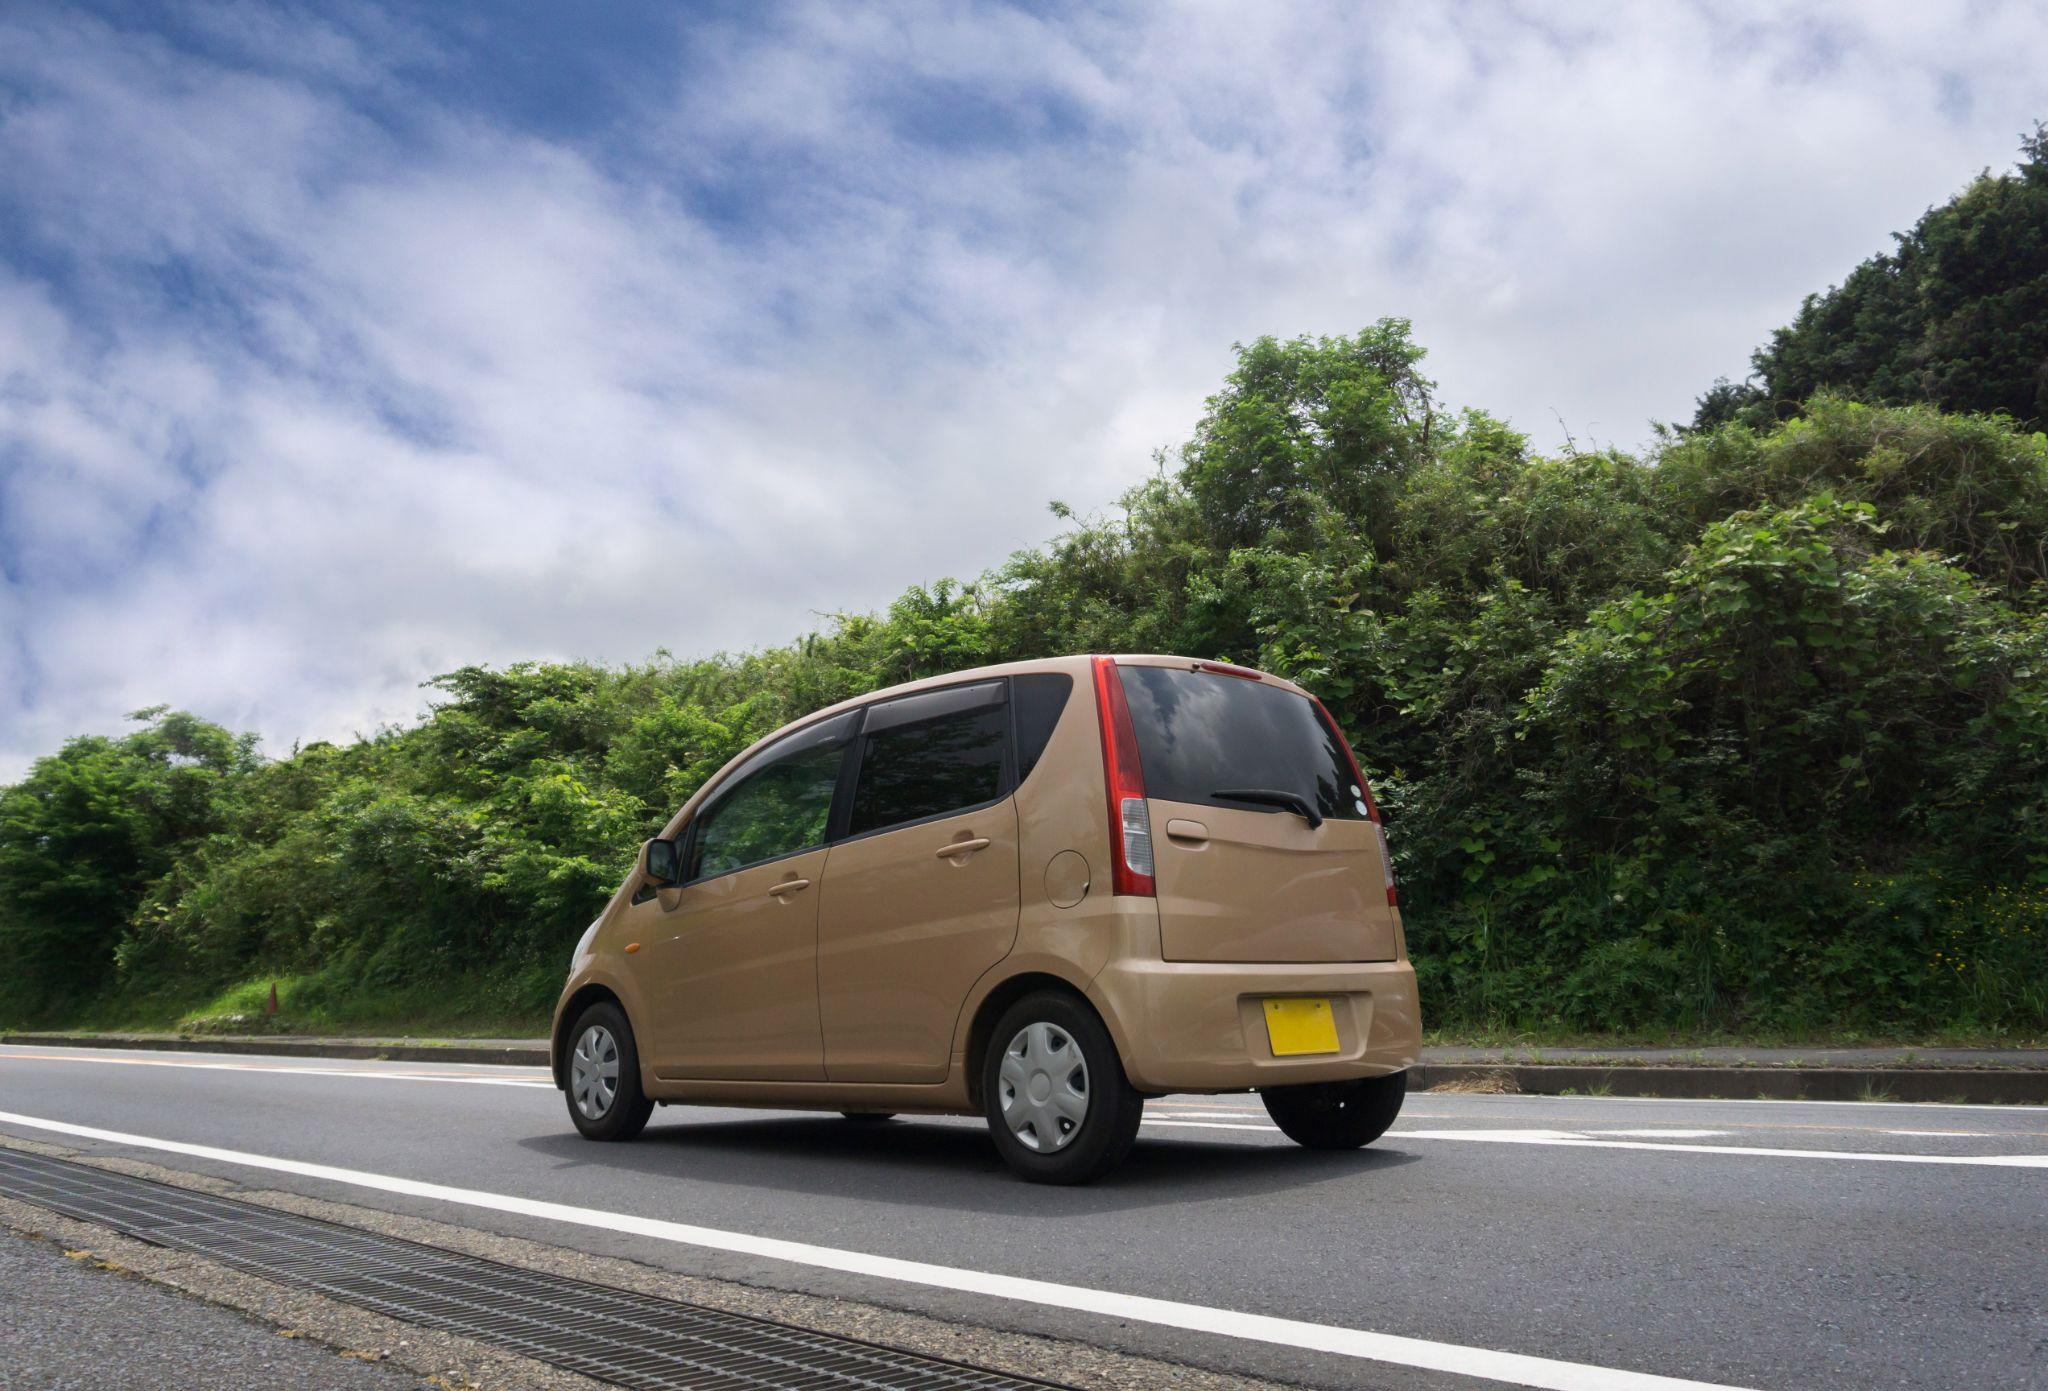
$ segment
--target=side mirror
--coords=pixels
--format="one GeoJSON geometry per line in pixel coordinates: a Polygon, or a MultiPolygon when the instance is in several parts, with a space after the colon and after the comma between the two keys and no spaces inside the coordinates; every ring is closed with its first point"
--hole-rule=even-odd
{"type": "Polygon", "coordinates": [[[657,838],[647,842],[644,857],[646,875],[659,886],[673,886],[679,882],[681,876],[678,847],[676,841],[657,838]]]}

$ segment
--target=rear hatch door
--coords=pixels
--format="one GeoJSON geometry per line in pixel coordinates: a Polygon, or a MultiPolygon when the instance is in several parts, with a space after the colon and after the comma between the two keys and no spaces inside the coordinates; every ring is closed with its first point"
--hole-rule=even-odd
{"type": "Polygon", "coordinates": [[[1151,819],[1163,954],[1167,960],[1211,962],[1332,962],[1392,960],[1397,955],[1398,927],[1379,833],[1365,789],[1355,781],[1349,752],[1312,701],[1286,687],[1201,666],[1118,665],[1136,736],[1151,819]]]}

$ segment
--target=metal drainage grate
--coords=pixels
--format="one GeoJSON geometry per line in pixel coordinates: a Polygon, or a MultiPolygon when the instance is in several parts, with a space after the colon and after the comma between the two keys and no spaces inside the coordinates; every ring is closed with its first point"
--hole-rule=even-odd
{"type": "Polygon", "coordinates": [[[569,1279],[45,1156],[0,1148],[0,1193],[164,1247],[193,1252],[277,1282],[314,1289],[341,1301],[412,1323],[471,1338],[604,1381],[655,1391],[900,1391],[1021,1391],[1053,1385],[705,1307],[569,1279]]]}

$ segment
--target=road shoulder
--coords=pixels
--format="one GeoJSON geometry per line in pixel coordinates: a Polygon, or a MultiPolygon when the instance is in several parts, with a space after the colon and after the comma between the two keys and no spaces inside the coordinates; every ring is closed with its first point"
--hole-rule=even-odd
{"type": "MultiPolygon", "coordinates": [[[[0,1134],[0,1146],[38,1153],[527,1268],[714,1308],[1023,1376],[1048,1379],[1084,1391],[1254,1391],[1276,1384],[1050,1338],[993,1330],[843,1299],[768,1290],[733,1282],[679,1274],[633,1262],[421,1218],[278,1191],[247,1188],[207,1175],[0,1134]]],[[[166,1250],[32,1205],[0,1197],[0,1227],[60,1243],[140,1277],[297,1333],[353,1355],[403,1368],[440,1387],[515,1391],[598,1391],[604,1384],[474,1341],[393,1320],[329,1298],[256,1278],[204,1258],[166,1250]]]]}

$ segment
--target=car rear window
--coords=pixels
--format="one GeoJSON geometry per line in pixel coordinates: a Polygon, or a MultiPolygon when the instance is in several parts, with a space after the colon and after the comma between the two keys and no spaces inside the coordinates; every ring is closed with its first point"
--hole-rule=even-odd
{"type": "Polygon", "coordinates": [[[1293,692],[1249,679],[1187,669],[1125,665],[1119,667],[1137,739],[1147,795],[1164,800],[1262,810],[1268,809],[1216,796],[1219,791],[1257,789],[1295,792],[1313,803],[1325,818],[1364,820],[1370,818],[1363,789],[1355,785],[1348,753],[1308,699],[1293,692]]]}

